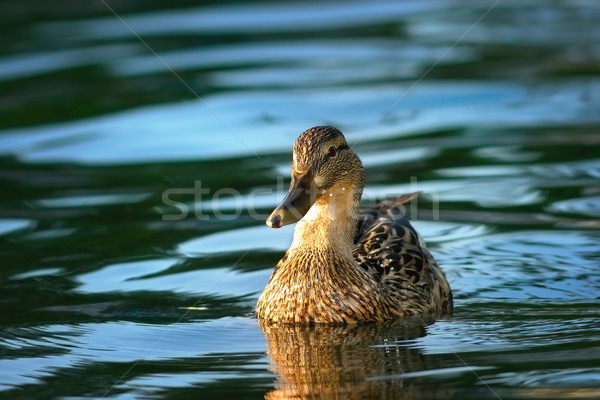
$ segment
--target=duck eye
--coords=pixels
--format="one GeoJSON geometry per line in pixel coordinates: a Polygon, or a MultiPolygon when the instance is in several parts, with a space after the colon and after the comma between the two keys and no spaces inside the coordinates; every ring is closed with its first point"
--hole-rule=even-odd
{"type": "Polygon", "coordinates": [[[337,153],[335,146],[331,146],[328,151],[327,156],[330,157],[335,157],[337,153]]]}

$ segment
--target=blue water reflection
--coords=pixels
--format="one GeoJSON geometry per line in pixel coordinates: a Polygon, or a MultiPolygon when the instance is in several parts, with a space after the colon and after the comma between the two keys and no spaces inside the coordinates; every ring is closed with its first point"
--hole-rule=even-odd
{"type": "Polygon", "coordinates": [[[87,164],[124,164],[174,160],[211,159],[252,155],[276,151],[288,153],[298,125],[304,126],[323,118],[344,128],[350,141],[365,143],[406,134],[428,133],[446,127],[459,128],[470,126],[499,128],[516,124],[531,127],[547,124],[550,117],[553,124],[564,124],[575,120],[585,125],[600,119],[598,114],[588,114],[587,107],[582,109],[569,100],[582,96],[590,87],[575,84],[565,87],[560,99],[544,96],[515,85],[480,83],[447,84],[441,82],[423,84],[407,92],[396,86],[373,86],[352,89],[324,90],[222,94],[200,101],[146,107],[111,115],[54,125],[0,131],[3,140],[0,144],[0,153],[16,155],[25,162],[75,162],[87,164]],[[397,100],[402,100],[401,114],[414,110],[414,114],[403,116],[396,111],[386,112],[397,100]],[[373,126],[381,117],[385,118],[379,125],[373,126]],[[260,119],[260,115],[269,115],[269,119],[260,119]],[[392,122],[394,116],[399,116],[401,120],[392,122]],[[327,109],[327,115],[322,115],[322,109],[327,109]],[[167,132],[177,132],[176,138],[167,132]],[[300,115],[296,110],[304,110],[300,115]]]}

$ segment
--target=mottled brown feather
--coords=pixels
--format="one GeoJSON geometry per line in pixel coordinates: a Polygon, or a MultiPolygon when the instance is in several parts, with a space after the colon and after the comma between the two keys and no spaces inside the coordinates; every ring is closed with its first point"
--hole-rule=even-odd
{"type": "Polygon", "coordinates": [[[362,268],[369,272],[374,279],[389,289],[389,293],[404,307],[418,314],[430,311],[447,314],[452,312],[452,293],[444,275],[422,240],[405,215],[405,203],[417,197],[420,192],[414,192],[396,199],[383,201],[375,207],[361,212],[357,231],[355,237],[353,253],[355,259],[362,268]]]}

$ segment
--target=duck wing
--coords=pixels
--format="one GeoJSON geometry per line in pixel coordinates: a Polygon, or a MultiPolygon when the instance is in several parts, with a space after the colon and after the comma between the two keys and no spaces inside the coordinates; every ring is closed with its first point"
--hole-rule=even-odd
{"type": "Polygon", "coordinates": [[[419,196],[420,192],[415,192],[390,200],[384,200],[373,208],[362,210],[360,214],[358,228],[355,236],[353,254],[355,259],[363,269],[370,273],[372,277],[386,287],[392,296],[397,297],[400,304],[416,313],[429,309],[450,313],[452,308],[451,290],[443,273],[426,247],[424,242],[406,217],[406,203],[419,196]]]}

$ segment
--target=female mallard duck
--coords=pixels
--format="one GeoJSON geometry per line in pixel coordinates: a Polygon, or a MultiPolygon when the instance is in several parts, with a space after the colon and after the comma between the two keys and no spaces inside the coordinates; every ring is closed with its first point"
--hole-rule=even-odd
{"type": "Polygon", "coordinates": [[[410,223],[404,216],[402,204],[416,197],[418,193],[409,194],[394,200],[383,201],[374,208],[359,213],[359,206],[365,179],[361,161],[348,145],[342,133],[333,127],[313,127],[300,135],[293,147],[292,181],[287,195],[267,220],[267,225],[276,228],[298,221],[291,246],[275,268],[267,285],[257,303],[256,312],[258,318],[287,323],[354,323],[364,321],[381,321],[419,314],[450,314],[453,306],[451,290],[444,275],[410,223]]]}

